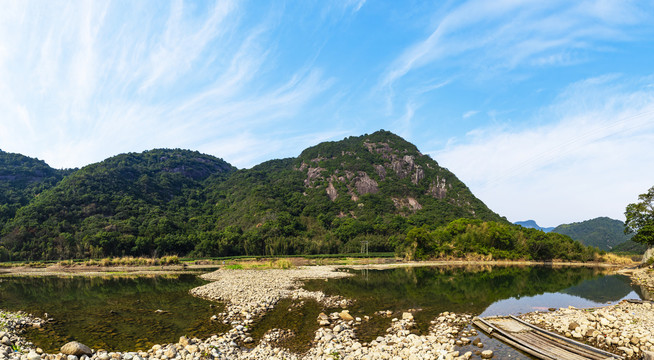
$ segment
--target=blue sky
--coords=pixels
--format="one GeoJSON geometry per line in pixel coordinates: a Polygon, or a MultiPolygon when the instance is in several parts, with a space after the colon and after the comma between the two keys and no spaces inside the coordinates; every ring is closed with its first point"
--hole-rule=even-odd
{"type": "Polygon", "coordinates": [[[365,0],[264,2],[256,1],[186,2],[182,1],[16,1],[5,1],[0,16],[0,149],[40,158],[55,167],[80,167],[120,153],[163,147],[187,148],[218,156],[242,169],[270,159],[295,156],[308,146],[383,129],[396,132],[459,176],[483,202],[512,221],[534,219],[543,227],[604,216],[622,219],[625,206],[654,183],[654,3],[633,1],[383,1],[365,0]]]}

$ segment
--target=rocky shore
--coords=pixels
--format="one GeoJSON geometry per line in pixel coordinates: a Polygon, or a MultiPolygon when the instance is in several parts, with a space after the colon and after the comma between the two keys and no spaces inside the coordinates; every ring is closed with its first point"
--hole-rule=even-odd
{"type": "Polygon", "coordinates": [[[477,335],[476,330],[463,330],[470,325],[471,315],[444,313],[433,319],[427,334],[416,334],[413,313],[406,312],[392,320],[386,334],[368,342],[361,342],[356,335],[356,329],[373,316],[389,317],[394,314],[389,311],[380,311],[364,318],[354,317],[346,310],[351,301],[337,296],[329,297],[320,292],[310,292],[300,288],[302,279],[322,278],[326,279],[350,276],[347,272],[338,271],[332,266],[315,266],[286,270],[236,270],[222,269],[202,276],[213,282],[191,290],[194,295],[213,300],[224,301],[227,306],[225,312],[216,315],[211,319],[232,325],[230,331],[204,339],[190,339],[183,337],[175,344],[156,345],[147,351],[125,352],[109,352],[99,349],[79,352],[69,351],[65,346],[60,354],[47,354],[18,336],[22,329],[29,326],[41,326],[43,320],[30,317],[23,313],[9,314],[0,320],[0,325],[10,345],[0,348],[0,360],[174,360],[232,359],[451,359],[492,358],[492,350],[484,349],[478,338],[474,340],[480,350],[463,352],[456,349],[474,342],[469,338],[477,335]],[[315,299],[327,308],[341,307],[342,311],[329,314],[321,313],[315,321],[321,325],[316,332],[311,347],[306,353],[296,354],[278,346],[279,341],[293,334],[283,329],[272,329],[253,347],[244,346],[253,342],[249,327],[257,318],[273,308],[281,298],[315,299]]]}
{"type": "MultiPolygon", "coordinates": [[[[99,349],[84,351],[64,349],[59,354],[47,354],[19,336],[24,328],[43,326],[44,320],[21,313],[0,312],[0,360],[188,360],[221,359],[418,359],[458,360],[501,357],[494,348],[490,349],[481,342],[480,337],[471,325],[472,315],[444,312],[433,318],[427,331],[418,332],[413,315],[418,309],[408,310],[401,314],[383,310],[361,317],[351,315],[347,309],[352,304],[350,300],[337,296],[327,296],[320,292],[311,292],[301,289],[302,279],[327,279],[351,276],[348,272],[338,271],[334,266],[315,266],[292,269],[242,270],[221,269],[201,277],[213,282],[191,290],[192,295],[226,303],[226,310],[214,315],[211,320],[230,324],[230,331],[203,339],[190,339],[182,336],[177,343],[157,345],[146,351],[124,352],[110,352],[99,349]],[[283,298],[301,299],[314,298],[326,308],[340,308],[338,312],[322,313],[315,319],[318,326],[308,351],[301,354],[291,352],[280,346],[280,342],[295,335],[287,329],[272,328],[256,344],[251,335],[251,328],[257,319],[269,311],[283,298]],[[385,334],[365,343],[357,337],[357,330],[373,317],[393,317],[385,334]]],[[[550,312],[524,314],[522,318],[541,327],[633,359],[638,359],[654,350],[654,305],[648,302],[640,303],[623,302],[617,305],[594,309],[565,308],[550,312]]]]}
{"type": "Polygon", "coordinates": [[[222,269],[200,276],[202,278],[213,282],[193,289],[189,292],[195,296],[215,301],[224,301],[227,306],[226,312],[217,315],[216,319],[236,326],[250,324],[257,318],[273,308],[278,301],[283,298],[312,298],[327,307],[347,306],[350,301],[339,296],[326,296],[321,292],[312,292],[301,289],[301,279],[321,279],[340,278],[352,276],[350,272],[338,271],[334,266],[312,266],[293,269],[242,270],[222,269]]]}
{"type": "Polygon", "coordinates": [[[622,273],[630,276],[633,283],[640,286],[651,293],[654,292],[654,267],[650,266],[648,267],[624,271],[622,273]]]}
{"type": "Polygon", "coordinates": [[[277,341],[287,335],[283,329],[274,329],[268,332],[256,347],[249,349],[241,346],[244,331],[237,326],[223,334],[213,336],[207,339],[189,339],[183,336],[176,344],[156,345],[147,351],[125,352],[108,352],[101,349],[94,351],[90,349],[86,350],[83,344],[68,344],[62,347],[62,352],[57,354],[47,354],[18,336],[21,328],[41,323],[40,319],[26,317],[26,315],[3,313],[14,319],[20,318],[19,322],[0,322],[9,331],[3,331],[3,344],[0,348],[0,359],[23,360],[171,360],[232,359],[351,359],[409,359],[413,360],[426,359],[466,360],[473,358],[492,358],[493,354],[492,350],[477,350],[474,354],[471,350],[463,353],[457,350],[458,346],[470,344],[471,340],[465,336],[476,336],[476,331],[467,332],[461,330],[470,323],[471,316],[451,313],[444,313],[433,320],[428,335],[416,335],[410,331],[416,326],[411,313],[404,313],[401,318],[394,318],[385,336],[378,337],[369,343],[361,343],[356,336],[355,329],[364,320],[356,318],[349,319],[342,313],[322,314],[315,321],[322,321],[324,316],[329,319],[328,324],[319,328],[315,335],[314,344],[306,354],[295,354],[276,346],[277,341]]]}
{"type": "Polygon", "coordinates": [[[635,302],[623,301],[616,305],[592,309],[562,308],[552,312],[544,313],[539,312],[522,315],[522,319],[533,324],[584,343],[624,356],[629,359],[654,359],[654,305],[650,302],[635,302]]]}

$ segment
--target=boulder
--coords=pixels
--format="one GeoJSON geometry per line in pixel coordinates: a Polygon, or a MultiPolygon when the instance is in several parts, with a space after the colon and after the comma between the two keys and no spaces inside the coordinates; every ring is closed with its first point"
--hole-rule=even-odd
{"type": "Polygon", "coordinates": [[[178,343],[183,347],[184,347],[190,344],[189,341],[189,339],[185,336],[181,336],[178,343]]]}
{"type": "Polygon", "coordinates": [[[11,347],[13,345],[9,338],[7,336],[3,336],[0,340],[0,344],[11,347]]]}
{"type": "Polygon", "coordinates": [[[643,360],[654,360],[654,352],[652,351],[644,351],[643,354],[643,360]]]}
{"type": "Polygon", "coordinates": [[[642,259],[642,263],[644,264],[648,263],[649,259],[653,257],[654,257],[654,246],[650,246],[646,251],[643,256],[642,259]]]}
{"type": "Polygon", "coordinates": [[[175,348],[174,347],[170,347],[163,353],[169,358],[167,359],[172,359],[176,357],[177,356],[177,352],[175,348]]]}
{"type": "Polygon", "coordinates": [[[73,341],[66,344],[61,347],[61,353],[68,355],[73,355],[78,357],[82,355],[92,355],[93,351],[87,346],[81,343],[73,341]]]}

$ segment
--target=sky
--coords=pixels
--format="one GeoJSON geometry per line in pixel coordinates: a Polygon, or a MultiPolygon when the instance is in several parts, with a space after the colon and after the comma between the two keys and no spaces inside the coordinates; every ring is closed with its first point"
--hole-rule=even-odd
{"type": "Polygon", "coordinates": [[[57,168],[81,167],[121,153],[160,148],[186,148],[217,156],[242,169],[268,160],[296,156],[308,146],[385,129],[400,135],[455,174],[493,210],[513,221],[535,219],[540,226],[554,226],[604,216],[622,220],[625,207],[654,184],[654,3],[650,1],[605,0],[591,1],[521,1],[517,0],[437,1],[313,0],[299,1],[112,1],[2,0],[0,19],[0,149],[38,158],[57,168]]]}

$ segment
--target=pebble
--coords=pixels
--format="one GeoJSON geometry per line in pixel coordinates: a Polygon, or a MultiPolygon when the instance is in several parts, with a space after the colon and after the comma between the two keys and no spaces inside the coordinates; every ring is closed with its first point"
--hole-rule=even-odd
{"type": "Polygon", "coordinates": [[[649,302],[637,303],[631,303],[627,301],[623,301],[615,305],[592,309],[561,309],[547,313],[539,312],[521,315],[525,321],[583,342],[595,347],[624,356],[629,359],[639,359],[644,351],[654,351],[654,304],[649,302]]]}

